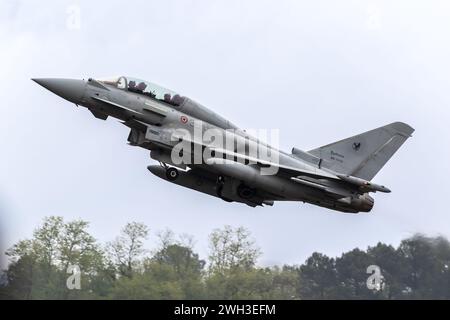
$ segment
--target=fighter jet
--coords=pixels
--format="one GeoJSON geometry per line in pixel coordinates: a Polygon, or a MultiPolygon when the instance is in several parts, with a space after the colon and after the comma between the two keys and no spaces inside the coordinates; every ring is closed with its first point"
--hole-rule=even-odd
{"type": "Polygon", "coordinates": [[[160,163],[147,166],[150,172],[163,180],[231,202],[243,203],[251,207],[273,205],[275,201],[299,201],[346,213],[370,212],[375,202],[369,193],[391,191],[386,187],[371,181],[379,171],[415,130],[403,122],[396,122],[308,151],[293,148],[290,153],[284,152],[241,129],[216,113],[187,97],[147,81],[124,76],[105,79],[92,79],[85,80],[48,78],[31,79],[59,96],[77,105],[85,107],[97,118],[103,120],[113,116],[130,129],[128,144],[150,150],[150,157],[160,163]]]}

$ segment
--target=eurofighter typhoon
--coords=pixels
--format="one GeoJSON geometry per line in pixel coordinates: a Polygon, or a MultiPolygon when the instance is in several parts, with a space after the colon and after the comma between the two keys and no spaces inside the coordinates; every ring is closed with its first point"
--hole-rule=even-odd
{"type": "Polygon", "coordinates": [[[229,202],[239,202],[252,206],[273,205],[275,201],[300,201],[347,213],[370,212],[375,200],[368,193],[377,192],[389,193],[389,188],[371,181],[379,171],[415,130],[403,122],[396,122],[308,151],[293,148],[291,153],[284,152],[241,129],[211,110],[189,98],[149,82],[129,77],[122,76],[109,79],[91,79],[86,80],[49,78],[33,79],[37,83],[66,100],[85,107],[98,119],[105,120],[109,117],[117,118],[130,129],[128,140],[129,144],[150,150],[150,157],[160,163],[146,167],[149,171],[158,177],[172,183],[216,197],[229,202]]]}

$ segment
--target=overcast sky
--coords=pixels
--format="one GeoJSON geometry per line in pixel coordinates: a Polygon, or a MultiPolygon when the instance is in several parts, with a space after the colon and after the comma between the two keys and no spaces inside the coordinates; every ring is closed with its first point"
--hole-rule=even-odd
{"type": "Polygon", "coordinates": [[[334,256],[355,247],[365,248],[380,241],[397,245],[401,239],[417,232],[450,237],[449,187],[450,169],[450,108],[450,3],[446,1],[174,1],[44,1],[1,0],[0,9],[0,251],[4,250],[20,239],[28,238],[46,215],[62,215],[67,220],[80,218],[91,222],[90,230],[102,242],[113,239],[127,221],[143,221],[151,228],[150,248],[158,231],[167,228],[195,236],[198,253],[205,258],[207,253],[207,235],[213,229],[227,224],[249,228],[263,252],[260,264],[301,263],[315,250],[334,256]],[[105,122],[94,118],[86,109],[77,108],[29,80],[33,77],[88,78],[122,74],[142,78],[175,90],[200,102],[243,128],[280,129],[281,148],[289,152],[293,146],[307,150],[395,121],[405,121],[417,130],[373,180],[392,189],[390,194],[375,194],[375,207],[370,214],[344,214],[301,203],[276,203],[273,207],[253,208],[221,200],[170,184],[149,173],[145,167],[151,163],[148,151],[126,145],[128,129],[112,118],[105,122]]]}

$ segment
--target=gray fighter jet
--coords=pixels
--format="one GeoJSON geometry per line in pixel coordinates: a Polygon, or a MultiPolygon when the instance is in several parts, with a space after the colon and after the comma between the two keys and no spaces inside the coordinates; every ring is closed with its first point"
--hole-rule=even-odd
{"type": "Polygon", "coordinates": [[[149,171],[166,181],[232,202],[244,203],[252,207],[266,205],[273,205],[274,201],[301,201],[339,211],[352,213],[369,212],[375,203],[369,192],[391,192],[387,187],[371,182],[377,173],[415,130],[403,122],[396,122],[308,151],[293,148],[291,153],[283,152],[240,129],[219,115],[191,99],[149,82],[129,77],[122,76],[109,79],[91,79],[86,80],[45,78],[33,80],[47,89],[72,103],[86,107],[96,118],[105,120],[110,116],[118,119],[131,130],[128,139],[129,144],[150,150],[150,157],[160,163],[146,167],[149,171]]]}

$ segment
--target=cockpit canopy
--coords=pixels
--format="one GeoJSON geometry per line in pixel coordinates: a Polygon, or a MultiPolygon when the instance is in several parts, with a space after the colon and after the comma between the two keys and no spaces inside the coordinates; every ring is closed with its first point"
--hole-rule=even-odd
{"type": "Polygon", "coordinates": [[[157,85],[153,83],[139,79],[131,77],[120,76],[111,78],[97,79],[100,82],[106,85],[112,86],[120,89],[148,96],[149,97],[166,103],[175,106],[180,106],[184,102],[185,98],[173,91],[157,85]]]}
{"type": "Polygon", "coordinates": [[[189,98],[180,95],[173,91],[157,85],[153,83],[131,77],[119,76],[119,77],[96,79],[98,81],[107,86],[111,86],[119,89],[124,90],[138,94],[144,95],[148,97],[162,102],[171,105],[176,109],[203,121],[204,121],[224,129],[237,129],[236,126],[216,113],[189,98]]]}

